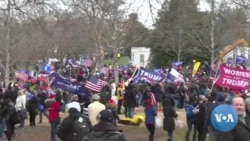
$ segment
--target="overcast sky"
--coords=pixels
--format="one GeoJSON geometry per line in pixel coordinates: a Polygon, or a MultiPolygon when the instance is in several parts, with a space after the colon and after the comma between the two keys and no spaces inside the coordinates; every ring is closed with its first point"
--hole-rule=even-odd
{"type": "MultiPolygon", "coordinates": [[[[127,4],[130,4],[129,8],[128,13],[138,13],[139,21],[143,23],[146,27],[152,28],[152,24],[154,23],[156,18],[157,18],[157,12],[160,8],[161,10],[161,4],[165,1],[163,0],[150,0],[151,2],[152,7],[151,10],[153,11],[150,11],[150,9],[149,0],[126,0],[127,4]]],[[[198,8],[199,8],[203,11],[205,10],[209,10],[209,6],[204,0],[200,0],[200,4],[198,8]]]]}
{"type": "MultiPolygon", "coordinates": [[[[157,13],[160,8],[161,10],[161,7],[162,3],[166,0],[124,0],[128,3],[127,4],[126,6],[125,4],[127,11],[128,16],[131,13],[138,13],[138,15],[139,21],[143,23],[146,27],[151,28],[157,17],[157,13]],[[151,2],[152,8],[150,8],[149,1],[151,2]],[[150,11],[151,10],[153,11],[150,11]]],[[[200,3],[198,7],[198,9],[199,7],[202,11],[209,10],[209,5],[205,2],[204,1],[206,0],[200,0],[200,3]]],[[[6,3],[7,0],[0,0],[0,6],[2,7],[7,4],[6,3]]],[[[61,6],[64,7],[66,6],[61,6]]]]}

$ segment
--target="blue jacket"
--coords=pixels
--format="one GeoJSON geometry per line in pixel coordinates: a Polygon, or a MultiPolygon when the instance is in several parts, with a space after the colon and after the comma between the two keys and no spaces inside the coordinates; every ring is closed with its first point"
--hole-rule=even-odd
{"type": "Polygon", "coordinates": [[[145,124],[155,124],[155,116],[157,116],[157,112],[155,107],[153,106],[149,107],[151,108],[145,108],[144,113],[145,111],[145,117],[146,115],[145,120],[145,124]]]}

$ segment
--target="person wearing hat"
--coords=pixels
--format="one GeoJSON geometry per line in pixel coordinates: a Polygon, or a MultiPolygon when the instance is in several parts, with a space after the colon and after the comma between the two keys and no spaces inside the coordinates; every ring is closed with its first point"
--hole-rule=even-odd
{"type": "Polygon", "coordinates": [[[96,118],[96,117],[99,113],[101,111],[106,109],[105,105],[101,103],[100,103],[99,99],[100,101],[100,96],[97,94],[93,94],[92,97],[93,102],[92,103],[88,105],[88,115],[92,125],[93,125],[93,126],[97,124],[98,122],[96,118]]]}
{"type": "Polygon", "coordinates": [[[77,110],[81,112],[81,107],[79,102],[78,101],[78,95],[73,95],[71,99],[71,102],[66,105],[66,111],[68,111],[71,107],[75,107],[77,110]]]}
{"type": "Polygon", "coordinates": [[[82,141],[102,141],[106,140],[119,141],[126,141],[126,140],[123,134],[120,129],[119,129],[112,123],[113,119],[113,117],[112,113],[107,110],[103,110],[98,113],[97,117],[96,117],[99,122],[93,127],[92,132],[91,132],[84,137],[82,141]]]}
{"type": "Polygon", "coordinates": [[[87,128],[89,132],[88,133],[92,130],[92,126],[88,117],[84,116],[81,112],[78,106],[74,107],[76,105],[71,105],[68,110],[69,115],[62,120],[62,122],[59,127],[57,132],[57,136],[63,141],[79,141],[77,140],[78,139],[74,140],[76,135],[75,136],[76,132],[74,130],[75,122],[75,121],[80,120],[86,124],[86,127],[83,128],[87,128]]]}
{"type": "Polygon", "coordinates": [[[116,100],[110,99],[105,106],[106,106],[106,110],[107,110],[112,113],[113,117],[113,123],[116,127],[117,125],[117,120],[118,122],[120,118],[119,117],[117,111],[117,105],[115,101],[116,100]]]}

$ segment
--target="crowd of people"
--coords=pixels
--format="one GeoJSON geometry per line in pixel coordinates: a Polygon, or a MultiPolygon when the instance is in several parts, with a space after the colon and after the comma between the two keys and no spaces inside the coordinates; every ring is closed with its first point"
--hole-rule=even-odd
{"type": "MultiPolygon", "coordinates": [[[[204,141],[208,137],[210,141],[247,141],[250,131],[250,95],[248,91],[234,91],[229,88],[224,88],[213,86],[208,76],[204,75],[198,75],[189,79],[188,85],[183,82],[172,82],[168,81],[152,84],[144,81],[134,82],[133,79],[127,79],[120,75],[117,85],[111,78],[100,93],[93,93],[87,98],[80,95],[71,94],[65,91],[58,89],[51,89],[43,83],[26,83],[20,88],[20,82],[9,84],[6,90],[0,89],[0,139],[5,138],[9,141],[15,136],[15,127],[24,128],[27,118],[30,126],[35,126],[44,122],[43,117],[47,118],[51,127],[50,140],[54,141],[58,138],[63,141],[119,141],[127,140],[118,125],[122,113],[127,118],[134,119],[137,107],[143,107],[145,115],[145,127],[149,131],[148,140],[153,141],[156,128],[156,119],[158,115],[163,114],[163,130],[167,132],[167,141],[173,141],[176,127],[175,123],[179,116],[177,111],[180,109],[185,109],[187,130],[183,139],[186,141],[204,141]],[[232,105],[238,113],[239,119],[235,128],[229,132],[220,132],[215,129],[210,121],[211,112],[217,105],[226,104],[232,105]],[[60,112],[66,112],[68,115],[64,118],[61,117],[60,112]]],[[[84,81],[83,68],[77,74],[77,81],[84,81]]]]}

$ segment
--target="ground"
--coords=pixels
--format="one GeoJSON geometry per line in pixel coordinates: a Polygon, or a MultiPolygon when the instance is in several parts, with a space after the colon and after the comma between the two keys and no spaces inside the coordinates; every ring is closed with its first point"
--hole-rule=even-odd
{"type": "MultiPolygon", "coordinates": [[[[17,136],[12,140],[17,141],[49,141],[50,139],[50,126],[47,120],[45,118],[45,122],[41,124],[37,124],[37,126],[31,126],[33,127],[28,126],[28,121],[26,121],[26,127],[22,129],[18,128],[16,128],[16,132],[17,136]]],[[[144,125],[142,124],[139,126],[132,126],[118,125],[123,131],[127,140],[128,141],[147,141],[148,139],[148,132],[144,125]]],[[[174,141],[184,141],[184,137],[186,128],[185,123],[183,128],[177,127],[177,128],[174,133],[174,141]]],[[[155,141],[166,141],[167,136],[167,132],[163,131],[163,129],[161,128],[157,128],[159,129],[156,129],[155,137],[155,141]]],[[[185,122],[185,116],[184,111],[180,110],[179,113],[179,120],[183,121],[184,124],[185,122]]],[[[136,114],[138,115],[142,115],[143,114],[143,110],[144,109],[140,108],[136,110],[136,114]]],[[[162,112],[158,112],[158,116],[162,116],[162,112]]],[[[63,117],[66,114],[62,114],[63,117]]]]}

